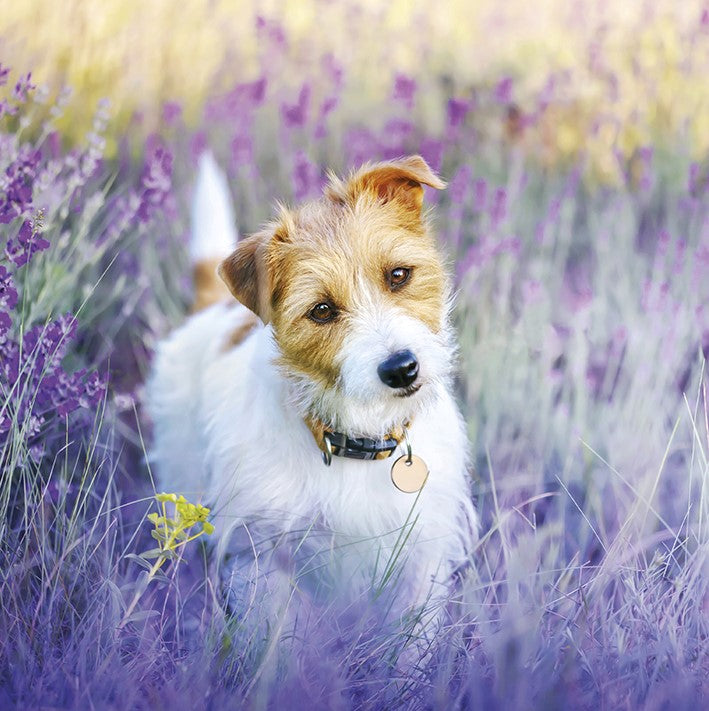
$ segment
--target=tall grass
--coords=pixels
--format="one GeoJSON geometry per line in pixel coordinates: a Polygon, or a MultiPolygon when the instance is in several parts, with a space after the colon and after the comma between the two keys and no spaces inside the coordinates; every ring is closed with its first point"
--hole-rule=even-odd
{"type": "Polygon", "coordinates": [[[27,708],[299,707],[318,708],[696,708],[707,689],[707,485],[709,440],[706,357],[709,352],[709,206],[706,156],[679,131],[628,149],[619,131],[611,141],[612,171],[600,170],[595,155],[539,142],[566,90],[518,103],[514,83],[498,74],[470,89],[427,91],[426,77],[392,75],[384,114],[366,121],[350,111],[357,83],[331,55],[322,57],[322,74],[291,85],[279,80],[284,53],[276,46],[259,67],[258,80],[213,89],[195,132],[175,113],[160,137],[150,136],[137,164],[125,136],[112,134],[118,158],[104,159],[108,108],[101,104],[77,148],[65,149],[56,128],[64,99],[46,104],[13,73],[0,119],[0,358],[0,706],[27,708]],[[242,233],[268,216],[273,198],[298,201],[318,194],[328,168],[339,170],[360,161],[420,151],[451,183],[435,206],[436,225],[459,291],[455,313],[462,351],[458,387],[474,455],[473,487],[484,535],[448,604],[444,623],[427,649],[411,638],[422,630],[415,615],[395,624],[385,613],[397,594],[394,583],[354,601],[308,594],[334,584],[312,563],[294,571],[294,596],[283,618],[266,617],[257,589],[244,613],[225,594],[214,551],[197,541],[148,585],[136,556],[152,546],[147,515],[156,509],[145,451],[150,425],[141,417],[141,388],[155,340],[182,320],[190,296],[184,234],[194,159],[209,144],[230,174],[242,233]]]}

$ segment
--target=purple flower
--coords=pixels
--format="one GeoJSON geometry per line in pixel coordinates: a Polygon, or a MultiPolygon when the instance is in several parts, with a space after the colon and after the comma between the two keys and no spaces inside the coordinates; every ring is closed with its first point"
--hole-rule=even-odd
{"type": "Polygon", "coordinates": [[[394,81],[392,96],[394,100],[401,101],[408,109],[412,108],[417,87],[416,80],[403,74],[397,74],[394,81]]]}
{"type": "Polygon", "coordinates": [[[320,172],[317,166],[311,162],[303,151],[298,151],[295,157],[293,175],[294,193],[296,200],[301,201],[318,190],[320,178],[320,172]]]}
{"type": "Polygon", "coordinates": [[[254,81],[237,84],[226,94],[209,101],[205,109],[205,116],[209,121],[224,120],[229,120],[241,123],[246,122],[256,108],[262,104],[265,98],[267,86],[267,79],[263,77],[254,81]]]}
{"type": "Polygon", "coordinates": [[[19,101],[27,101],[29,92],[33,91],[37,87],[31,83],[31,73],[27,73],[26,75],[20,77],[16,83],[13,92],[13,98],[19,101]]]}
{"type": "Polygon", "coordinates": [[[14,309],[18,301],[18,295],[14,283],[12,275],[4,265],[0,265],[0,309],[7,311],[14,309]]]}
{"type": "Polygon", "coordinates": [[[321,63],[324,70],[332,82],[336,90],[340,90],[343,85],[344,70],[342,65],[337,61],[332,53],[329,53],[324,56],[321,63]]]}
{"type": "Polygon", "coordinates": [[[260,15],[256,16],[256,24],[257,34],[269,40],[279,49],[285,49],[287,46],[287,38],[284,29],[279,23],[267,19],[260,15]]]}
{"type": "Polygon", "coordinates": [[[469,101],[452,98],[448,100],[447,107],[447,118],[448,124],[452,129],[463,124],[468,112],[471,107],[471,103],[469,101]]]}
{"type": "Polygon", "coordinates": [[[339,98],[336,96],[331,96],[324,100],[321,105],[320,110],[320,117],[323,118],[327,117],[337,106],[339,102],[339,98]]]}
{"type": "Polygon", "coordinates": [[[144,223],[149,222],[158,211],[171,206],[172,170],[173,158],[171,153],[163,145],[157,144],[152,150],[148,149],[150,154],[145,163],[141,180],[142,189],[140,206],[137,211],[140,221],[144,223]]]}
{"type": "Polygon", "coordinates": [[[326,98],[322,103],[320,107],[318,120],[315,128],[314,135],[316,139],[322,139],[327,135],[327,131],[325,123],[327,117],[337,106],[339,102],[339,97],[333,95],[333,96],[326,98]]]}
{"type": "Polygon", "coordinates": [[[76,338],[77,322],[72,314],[66,314],[43,326],[38,325],[29,329],[24,335],[21,350],[16,342],[9,340],[0,343],[0,383],[4,392],[12,393],[0,422],[0,434],[8,433],[13,421],[19,422],[28,441],[40,434],[51,412],[64,417],[80,407],[93,408],[101,401],[107,384],[96,372],[88,374],[85,369],[70,373],[63,368],[62,362],[70,344],[76,338]]]}
{"type": "Polygon", "coordinates": [[[0,86],[4,86],[7,83],[10,70],[8,67],[4,67],[1,63],[0,65],[0,86]]]}
{"type": "Polygon", "coordinates": [[[302,86],[296,104],[281,104],[281,114],[284,122],[287,127],[292,128],[300,127],[304,126],[307,120],[307,115],[311,92],[310,85],[306,83],[302,86]]]}
{"type": "Polygon", "coordinates": [[[494,91],[494,97],[497,102],[501,104],[506,104],[510,103],[512,95],[513,81],[512,77],[505,77],[496,84],[494,91]]]}
{"type": "Polygon", "coordinates": [[[501,187],[496,189],[494,193],[490,212],[493,224],[497,225],[503,220],[507,213],[507,194],[504,188],[501,187]]]}
{"type": "Polygon", "coordinates": [[[171,101],[163,103],[162,111],[163,121],[168,125],[172,125],[179,120],[182,114],[182,107],[179,102],[171,101]]]}
{"type": "Polygon", "coordinates": [[[35,230],[31,221],[25,220],[19,230],[16,241],[11,239],[7,241],[6,252],[7,257],[18,267],[22,266],[27,263],[36,252],[43,251],[50,247],[50,243],[41,237],[35,230]]]}
{"type": "Polygon", "coordinates": [[[464,202],[471,184],[472,176],[472,168],[467,164],[462,164],[450,182],[449,189],[449,193],[452,205],[462,205],[464,202]]]}
{"type": "Polygon", "coordinates": [[[6,189],[0,195],[0,223],[8,223],[30,210],[32,206],[34,181],[37,175],[37,169],[41,156],[40,151],[24,145],[20,150],[17,159],[8,166],[5,172],[6,189]]]}
{"type": "Polygon", "coordinates": [[[5,266],[0,265],[0,345],[5,342],[6,335],[12,325],[12,319],[9,313],[16,307],[18,300],[18,294],[15,288],[12,276],[5,266]]]}
{"type": "Polygon", "coordinates": [[[11,115],[9,116],[15,115],[18,111],[17,107],[10,104],[5,98],[0,101],[0,118],[4,115],[11,115]]]}

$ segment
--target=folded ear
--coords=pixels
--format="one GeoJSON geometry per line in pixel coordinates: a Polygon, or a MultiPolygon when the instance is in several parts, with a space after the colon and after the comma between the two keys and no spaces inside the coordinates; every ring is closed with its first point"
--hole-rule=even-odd
{"type": "Polygon", "coordinates": [[[232,254],[221,262],[218,268],[218,273],[236,299],[253,312],[266,324],[270,321],[270,306],[271,278],[266,258],[267,248],[273,236],[271,231],[254,234],[240,241],[232,254]]]}
{"type": "Polygon", "coordinates": [[[446,183],[437,176],[421,156],[414,155],[392,161],[363,166],[345,181],[332,177],[327,193],[330,198],[340,202],[354,203],[361,194],[368,193],[385,202],[396,200],[413,213],[420,215],[423,202],[423,184],[439,190],[446,188],[446,183]]]}

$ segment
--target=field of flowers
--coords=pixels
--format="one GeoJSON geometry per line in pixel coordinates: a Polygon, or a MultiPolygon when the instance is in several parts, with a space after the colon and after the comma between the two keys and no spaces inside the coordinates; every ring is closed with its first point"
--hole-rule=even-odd
{"type": "Polygon", "coordinates": [[[107,3],[114,11],[91,25],[79,3],[33,2],[9,4],[0,24],[0,145],[0,708],[636,709],[698,709],[709,693],[709,373],[709,6],[649,2],[637,16],[612,17],[605,4],[565,11],[552,35],[545,22],[561,4],[543,2],[536,25],[528,11],[507,14],[482,1],[464,33],[466,3],[451,1],[448,15],[395,2],[386,17],[367,2],[303,2],[304,16],[277,12],[278,3],[245,3],[239,24],[229,25],[229,2],[186,2],[171,45],[164,29],[170,3],[107,3]],[[415,623],[385,621],[385,595],[353,607],[303,608],[295,635],[264,626],[256,608],[236,616],[220,593],[204,509],[156,493],[145,457],[151,429],[142,412],[142,388],[156,341],[184,318],[191,298],[188,259],[189,205],[196,160],[209,147],[228,173],[241,234],[254,231],[277,200],[294,202],[318,195],[328,169],[340,171],[366,160],[421,153],[450,184],[445,193],[428,195],[457,289],[455,317],[460,343],[459,391],[473,451],[473,493],[484,524],[471,569],[451,598],[449,619],[426,654],[410,642],[415,623]],[[138,6],[152,8],[153,39],[133,38],[141,53],[129,61],[127,21],[147,21],[138,6]],[[67,21],[85,31],[87,60],[71,50],[54,28],[67,21]],[[339,32],[309,43],[318,14],[339,22],[339,32]],[[377,21],[392,33],[390,42],[375,42],[364,30],[377,21]],[[177,504],[177,515],[169,527],[163,517],[177,504]],[[117,26],[115,46],[103,42],[117,26]]]}

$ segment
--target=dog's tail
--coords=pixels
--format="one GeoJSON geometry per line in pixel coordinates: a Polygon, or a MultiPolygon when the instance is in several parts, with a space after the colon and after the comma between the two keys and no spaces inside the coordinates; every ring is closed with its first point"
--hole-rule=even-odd
{"type": "Polygon", "coordinates": [[[193,312],[199,311],[217,302],[231,298],[229,290],[217,274],[216,269],[220,262],[233,251],[238,239],[233,206],[225,174],[219,167],[210,152],[204,152],[200,158],[197,179],[192,201],[191,220],[190,255],[193,267],[194,295],[193,312]]]}

